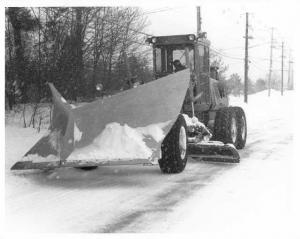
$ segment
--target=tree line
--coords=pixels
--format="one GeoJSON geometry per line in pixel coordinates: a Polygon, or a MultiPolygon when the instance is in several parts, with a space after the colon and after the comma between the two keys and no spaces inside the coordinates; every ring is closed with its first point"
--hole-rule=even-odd
{"type": "Polygon", "coordinates": [[[5,96],[10,109],[16,103],[40,102],[49,100],[49,92],[46,82],[53,82],[56,87],[67,99],[75,101],[82,98],[86,100],[95,98],[99,93],[97,89],[101,88],[103,92],[124,89],[130,86],[132,78],[142,81],[148,81],[152,78],[148,55],[152,52],[144,47],[145,37],[143,31],[147,26],[147,19],[141,9],[133,7],[50,7],[29,8],[11,7],[6,9],[5,28],[5,96]]]}

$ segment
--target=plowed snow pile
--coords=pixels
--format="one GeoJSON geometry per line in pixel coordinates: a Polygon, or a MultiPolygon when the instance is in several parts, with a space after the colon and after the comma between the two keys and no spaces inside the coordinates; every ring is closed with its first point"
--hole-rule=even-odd
{"type": "Polygon", "coordinates": [[[148,148],[143,140],[143,135],[131,128],[127,125],[122,126],[118,123],[109,123],[105,128],[103,132],[94,140],[92,144],[84,148],[75,150],[70,156],[69,159],[74,160],[96,159],[100,159],[115,160],[121,158],[133,159],[140,158],[150,158],[152,151],[148,148]]]}
{"type": "Polygon", "coordinates": [[[73,153],[69,156],[68,160],[72,161],[79,160],[94,160],[99,161],[116,160],[147,159],[151,157],[154,150],[157,150],[157,148],[153,148],[146,144],[146,138],[151,140],[157,143],[161,143],[161,142],[165,136],[164,129],[170,122],[161,123],[150,125],[145,127],[133,128],[129,127],[127,124],[121,125],[118,123],[114,122],[107,125],[101,134],[96,138],[94,140],[92,144],[83,148],[75,149],[73,153]]]}

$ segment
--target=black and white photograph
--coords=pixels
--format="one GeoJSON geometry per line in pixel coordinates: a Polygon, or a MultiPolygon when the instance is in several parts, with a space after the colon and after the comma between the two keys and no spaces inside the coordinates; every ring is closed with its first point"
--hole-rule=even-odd
{"type": "Polygon", "coordinates": [[[245,0],[177,1],[19,1],[15,0],[2,3],[2,101],[3,116],[2,127],[2,159],[3,187],[0,191],[3,199],[3,220],[1,233],[4,238],[41,238],[45,237],[62,238],[69,234],[82,237],[115,235],[122,237],[140,236],[146,238],[180,237],[185,238],[293,239],[300,238],[297,224],[300,220],[299,199],[300,170],[297,149],[298,114],[297,71],[298,26],[299,4],[295,1],[268,0],[256,1],[245,0]]]}

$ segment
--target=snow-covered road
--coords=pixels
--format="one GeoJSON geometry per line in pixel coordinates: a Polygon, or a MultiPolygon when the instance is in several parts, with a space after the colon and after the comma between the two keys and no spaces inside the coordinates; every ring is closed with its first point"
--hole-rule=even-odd
{"type": "MultiPolygon", "coordinates": [[[[282,228],[287,228],[290,196],[290,173],[293,136],[292,125],[292,92],[287,92],[283,98],[275,91],[269,100],[265,91],[249,97],[249,103],[245,108],[248,120],[248,141],[245,149],[240,151],[242,163],[236,164],[207,163],[190,159],[183,173],[174,175],[162,175],[158,166],[125,166],[101,167],[93,171],[82,171],[78,169],[68,168],[45,172],[35,171],[11,172],[9,169],[41,135],[32,130],[6,125],[6,222],[8,231],[15,231],[17,226],[19,232],[92,232],[197,232],[207,235],[215,233],[228,233],[236,228],[253,233],[257,230],[271,230],[279,236],[282,228]]],[[[241,98],[232,99],[233,104],[241,105],[241,98]]]]}

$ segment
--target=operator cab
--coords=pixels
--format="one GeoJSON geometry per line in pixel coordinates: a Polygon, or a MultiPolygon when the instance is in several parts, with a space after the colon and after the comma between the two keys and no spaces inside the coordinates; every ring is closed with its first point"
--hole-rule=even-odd
{"type": "MultiPolygon", "coordinates": [[[[192,94],[194,99],[194,110],[196,114],[205,111],[217,110],[217,109],[228,105],[228,101],[226,93],[222,84],[219,80],[218,72],[218,68],[210,65],[209,49],[210,43],[206,37],[206,33],[200,33],[197,37],[193,34],[184,35],[162,36],[156,36],[147,39],[147,42],[151,44],[153,48],[153,65],[154,77],[157,79],[177,72],[184,69],[190,69],[191,78],[194,83],[192,94]]],[[[192,112],[190,97],[186,97],[183,107],[183,111],[187,113],[192,112]]]]}
{"type": "Polygon", "coordinates": [[[200,40],[196,38],[195,34],[185,35],[163,36],[148,38],[147,42],[153,45],[153,67],[156,79],[178,71],[184,69],[188,68],[193,72],[198,64],[201,68],[201,71],[209,73],[209,41],[205,39],[200,40]],[[177,64],[181,65],[178,70],[176,66],[177,64]],[[199,55],[199,57],[195,57],[195,55],[199,55]]]}

